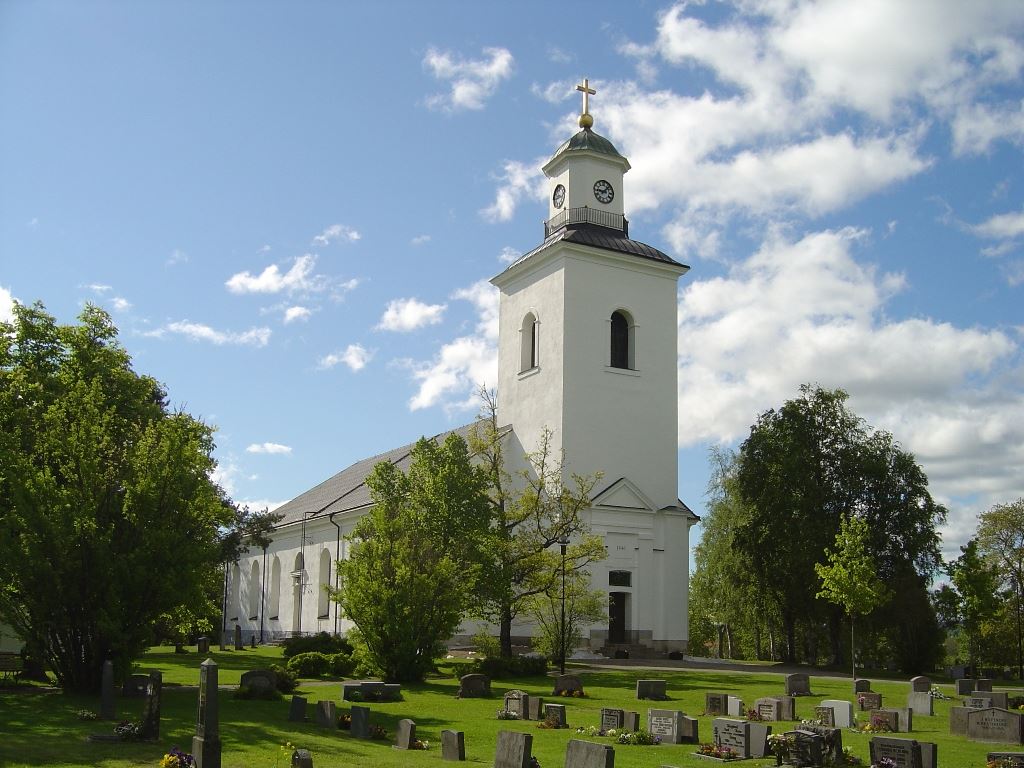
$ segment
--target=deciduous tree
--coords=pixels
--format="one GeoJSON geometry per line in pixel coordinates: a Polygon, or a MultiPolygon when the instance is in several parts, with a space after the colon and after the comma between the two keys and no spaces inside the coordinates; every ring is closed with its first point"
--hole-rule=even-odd
{"type": "Polygon", "coordinates": [[[998,504],[981,514],[977,537],[980,551],[987,557],[998,563],[999,573],[1003,581],[1012,592],[1017,652],[1018,676],[1024,678],[1024,639],[1022,635],[1022,615],[1024,591],[1024,497],[1011,503],[998,504]]]}

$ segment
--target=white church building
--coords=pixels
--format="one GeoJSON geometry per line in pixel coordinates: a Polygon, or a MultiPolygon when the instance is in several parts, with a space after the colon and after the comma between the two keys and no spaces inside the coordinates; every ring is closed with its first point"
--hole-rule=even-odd
{"type": "MultiPolygon", "coordinates": [[[[591,532],[603,538],[608,556],[590,567],[591,587],[609,594],[608,620],[589,628],[590,649],[630,649],[634,656],[686,650],[688,635],[689,528],[699,520],[678,497],[677,437],[677,281],[689,268],[649,245],[630,239],[624,212],[623,176],[631,167],[610,141],[594,132],[587,97],[593,92],[584,80],[581,130],[560,146],[543,168],[549,184],[549,210],[542,243],[490,280],[500,291],[498,423],[507,430],[505,455],[511,460],[535,449],[544,428],[552,430],[554,452],[564,451],[566,470],[582,474],[602,473],[586,517],[591,532]]],[[[346,633],[351,627],[324,587],[336,584],[336,562],[349,554],[346,539],[372,502],[364,480],[378,461],[390,461],[407,468],[411,444],[356,463],[275,510],[283,516],[266,551],[251,548],[227,574],[225,625],[264,641],[295,634],[346,633]]],[[[513,635],[529,635],[529,626],[513,627],[513,635]]],[[[472,425],[455,430],[466,437],[472,425]]]]}

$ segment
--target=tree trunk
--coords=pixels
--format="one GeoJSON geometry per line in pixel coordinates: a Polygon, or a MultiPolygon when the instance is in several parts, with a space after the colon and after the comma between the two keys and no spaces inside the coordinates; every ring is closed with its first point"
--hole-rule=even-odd
{"type": "Polygon", "coordinates": [[[502,658],[512,658],[511,628],[512,622],[511,610],[508,606],[504,606],[501,610],[501,614],[499,626],[499,631],[500,653],[502,658]]]}
{"type": "Polygon", "coordinates": [[[755,657],[759,660],[763,660],[762,650],[762,631],[760,622],[758,620],[755,624],[754,629],[755,657]]]}
{"type": "Polygon", "coordinates": [[[726,635],[728,646],[728,658],[732,659],[735,658],[734,651],[734,633],[731,624],[726,624],[726,635]]]}

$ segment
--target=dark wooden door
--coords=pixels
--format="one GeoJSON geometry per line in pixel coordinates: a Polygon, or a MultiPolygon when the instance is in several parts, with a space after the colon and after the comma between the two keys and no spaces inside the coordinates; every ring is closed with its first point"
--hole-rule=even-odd
{"type": "Polygon", "coordinates": [[[609,594],[609,622],[608,641],[611,643],[624,643],[626,640],[626,613],[627,593],[617,592],[613,592],[609,594]]]}

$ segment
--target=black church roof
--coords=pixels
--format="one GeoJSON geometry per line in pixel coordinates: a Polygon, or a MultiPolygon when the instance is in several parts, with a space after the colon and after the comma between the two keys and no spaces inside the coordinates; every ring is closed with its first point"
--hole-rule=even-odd
{"type": "Polygon", "coordinates": [[[661,251],[647,244],[630,239],[617,229],[591,224],[579,224],[561,228],[549,235],[540,246],[526,253],[510,265],[509,270],[561,242],[575,243],[672,265],[689,268],[661,251]]]}

